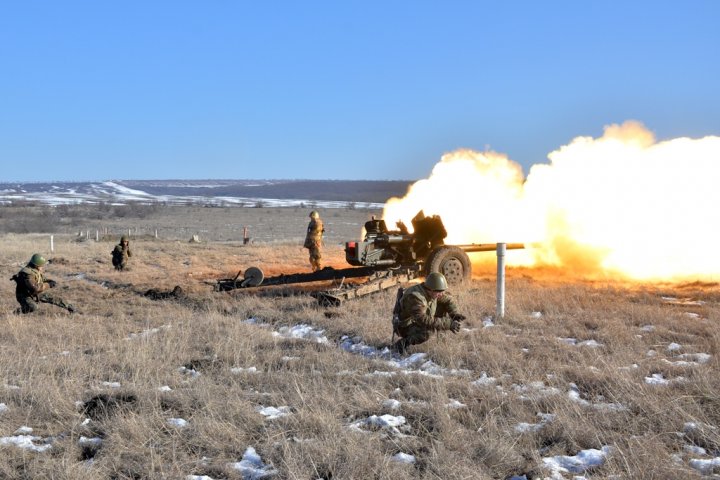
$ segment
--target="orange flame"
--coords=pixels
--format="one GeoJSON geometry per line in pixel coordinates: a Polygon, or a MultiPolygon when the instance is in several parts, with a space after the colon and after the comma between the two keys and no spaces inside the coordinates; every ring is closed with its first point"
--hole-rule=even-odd
{"type": "Polygon", "coordinates": [[[638,122],[628,121],[621,125],[609,125],[601,138],[579,137],[548,155],[550,163],[534,165],[525,180],[520,166],[500,153],[460,150],[444,155],[429,178],[415,182],[403,199],[392,198],[386,204],[384,216],[389,226],[399,219],[410,225],[410,219],[422,208],[426,215],[441,215],[448,232],[446,243],[524,242],[530,247],[507,255],[510,265],[557,266],[590,276],[620,275],[636,280],[717,280],[720,276],[720,231],[718,209],[720,205],[720,137],[710,136],[701,139],[679,138],[657,143],[652,133],[638,122]]]}

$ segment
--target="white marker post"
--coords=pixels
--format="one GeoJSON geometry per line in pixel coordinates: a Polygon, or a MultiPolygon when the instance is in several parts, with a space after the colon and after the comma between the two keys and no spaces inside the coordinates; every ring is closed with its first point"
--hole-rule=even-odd
{"type": "Polygon", "coordinates": [[[54,251],[54,235],[50,235],[50,250],[52,254],[54,251]]]}
{"type": "Polygon", "coordinates": [[[505,309],[505,263],[506,243],[496,243],[497,261],[497,282],[496,305],[496,320],[504,317],[505,309]]]}

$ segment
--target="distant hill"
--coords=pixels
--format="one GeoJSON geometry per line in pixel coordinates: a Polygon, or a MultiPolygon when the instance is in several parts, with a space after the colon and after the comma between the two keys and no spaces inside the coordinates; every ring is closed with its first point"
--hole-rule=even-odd
{"type": "Polygon", "coordinates": [[[190,182],[174,181],[122,181],[123,185],[155,195],[198,195],[212,197],[222,196],[229,197],[280,199],[303,199],[319,201],[339,201],[381,203],[394,196],[404,196],[412,182],[408,181],[357,181],[335,180],[273,180],[269,181],[239,181],[231,183],[227,181],[190,182]]]}
{"type": "Polygon", "coordinates": [[[114,180],[102,182],[52,182],[30,183],[0,183],[0,203],[32,202],[44,204],[105,203],[121,204],[134,202],[147,203],[232,205],[249,205],[261,203],[265,206],[290,206],[310,204],[332,208],[354,204],[358,207],[379,208],[390,198],[404,196],[413,181],[286,180],[114,180]]]}

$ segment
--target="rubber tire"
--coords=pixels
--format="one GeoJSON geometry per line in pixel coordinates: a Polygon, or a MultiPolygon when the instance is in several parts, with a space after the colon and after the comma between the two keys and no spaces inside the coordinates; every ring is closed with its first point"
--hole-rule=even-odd
{"type": "Polygon", "coordinates": [[[250,267],[244,271],[244,279],[240,286],[247,287],[256,287],[261,285],[264,279],[264,275],[261,269],[257,267],[250,267]]]}
{"type": "Polygon", "coordinates": [[[426,267],[426,274],[437,272],[442,273],[445,277],[448,283],[455,285],[470,281],[472,274],[471,263],[467,253],[458,247],[450,246],[443,246],[430,253],[426,267]]]}

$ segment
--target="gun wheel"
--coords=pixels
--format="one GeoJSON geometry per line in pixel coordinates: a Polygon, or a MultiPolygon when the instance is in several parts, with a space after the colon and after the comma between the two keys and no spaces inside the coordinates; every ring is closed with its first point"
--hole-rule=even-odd
{"type": "Polygon", "coordinates": [[[250,267],[245,270],[243,275],[244,279],[241,285],[244,287],[248,286],[251,287],[255,287],[260,285],[264,279],[264,274],[260,268],[254,267],[250,267]]]}
{"type": "Polygon", "coordinates": [[[426,274],[437,272],[442,273],[450,284],[458,284],[469,281],[471,277],[471,263],[468,256],[462,249],[452,246],[443,246],[431,253],[426,266],[426,274]]]}

